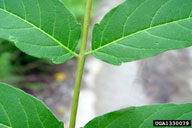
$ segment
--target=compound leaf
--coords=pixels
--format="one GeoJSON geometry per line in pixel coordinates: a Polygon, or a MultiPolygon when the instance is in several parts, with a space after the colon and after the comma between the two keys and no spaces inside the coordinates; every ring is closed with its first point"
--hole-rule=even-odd
{"type": "Polygon", "coordinates": [[[23,51],[33,56],[41,58],[47,58],[51,60],[55,63],[62,63],[74,56],[79,56],[75,52],[81,32],[81,28],[71,13],[65,7],[61,1],[57,0],[0,0],[0,38],[6,39],[14,42],[17,47],[23,51]]]}
{"type": "Polygon", "coordinates": [[[64,128],[63,123],[63,122],[58,121],[55,117],[50,111],[42,102],[26,93],[18,89],[14,88],[9,85],[2,83],[0,83],[0,128],[64,128]]]}
{"type": "Polygon", "coordinates": [[[168,50],[178,49],[187,47],[192,45],[192,0],[184,0],[186,1],[178,0],[126,0],[126,1],[113,9],[107,14],[105,16],[100,23],[94,26],[92,41],[92,50],[86,54],[91,54],[97,58],[109,63],[116,65],[119,65],[123,62],[128,62],[141,59],[159,54],[168,50]]]}
{"type": "Polygon", "coordinates": [[[150,105],[138,107],[132,107],[113,112],[106,114],[102,116],[97,117],[91,121],[87,123],[85,127],[83,128],[153,128],[153,120],[191,120],[192,122],[192,103],[180,104],[172,104],[168,103],[170,104],[162,104],[150,105]]]}

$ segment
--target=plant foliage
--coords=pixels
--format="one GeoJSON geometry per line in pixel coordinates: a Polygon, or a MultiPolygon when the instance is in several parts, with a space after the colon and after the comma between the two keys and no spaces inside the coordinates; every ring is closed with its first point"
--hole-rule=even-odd
{"type": "Polygon", "coordinates": [[[183,48],[187,47],[192,45],[192,1],[190,0],[180,1],[182,0],[126,0],[125,2],[111,10],[102,20],[100,23],[94,26],[92,41],[92,50],[90,53],[97,58],[109,63],[116,65],[119,65],[123,62],[128,62],[145,58],[150,57],[169,50],[183,48]]]}
{"type": "Polygon", "coordinates": [[[113,112],[98,117],[89,122],[84,128],[153,128],[153,120],[192,120],[192,103],[187,103],[185,104],[162,104],[150,105],[139,107],[131,107],[113,112]]]}
{"type": "Polygon", "coordinates": [[[0,83],[0,128],[63,128],[63,122],[58,121],[55,117],[44,104],[40,101],[20,90],[12,87],[11,86],[6,84],[0,83]]]}
{"type": "Polygon", "coordinates": [[[17,47],[21,50],[27,53],[36,57],[43,58],[47,58],[53,60],[54,63],[62,63],[76,55],[75,50],[77,46],[80,37],[81,31],[80,26],[72,15],[65,7],[61,1],[55,0],[16,0],[12,1],[4,0],[0,0],[0,38],[6,39],[14,42],[17,47]]]}
{"type": "MultiPolygon", "coordinates": [[[[169,50],[184,48],[192,45],[192,0],[127,0],[107,13],[101,22],[94,26],[92,40],[92,50],[84,54],[88,29],[88,22],[90,18],[89,13],[85,15],[85,24],[83,38],[83,44],[80,50],[80,55],[75,52],[81,33],[81,28],[71,13],[65,7],[61,1],[57,0],[0,0],[0,38],[14,42],[17,47],[26,53],[39,58],[47,58],[51,60],[56,64],[64,62],[75,56],[79,59],[77,82],[78,87],[75,89],[80,89],[80,86],[85,58],[89,54],[110,64],[119,65],[124,62],[128,62],[156,55],[169,50]]],[[[57,120],[51,112],[40,101],[17,89],[5,84],[0,83],[0,128],[63,128],[63,123],[57,120]]],[[[126,128],[141,128],[152,127],[152,120],[156,119],[181,120],[192,120],[192,103],[178,105],[174,104],[163,104],[138,107],[133,107],[110,113],[96,118],[87,124],[84,128],[115,128],[119,127],[126,128]]],[[[75,95],[74,112],[76,118],[76,114],[79,92],[79,90],[75,90],[75,95]]],[[[88,1],[87,11],[90,12],[92,0],[88,1]]]]}

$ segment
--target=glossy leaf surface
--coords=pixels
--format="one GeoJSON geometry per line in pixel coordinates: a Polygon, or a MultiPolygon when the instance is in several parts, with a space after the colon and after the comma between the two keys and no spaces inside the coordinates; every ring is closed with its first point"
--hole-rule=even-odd
{"type": "Polygon", "coordinates": [[[59,0],[0,0],[0,38],[6,39],[15,42],[15,44],[18,48],[27,53],[36,57],[43,58],[47,58],[51,60],[55,63],[62,63],[76,55],[75,50],[76,49],[81,32],[81,28],[80,26],[72,15],[59,0]]]}
{"type": "MultiPolygon", "coordinates": [[[[191,120],[192,122],[192,103],[187,103],[185,104],[163,104],[151,105],[139,107],[132,107],[109,113],[102,116],[96,118],[89,122],[84,128],[153,128],[153,120],[191,120]]],[[[162,127],[160,128],[164,128],[166,127],[162,127]]]]}
{"type": "Polygon", "coordinates": [[[124,62],[128,62],[141,59],[159,54],[168,50],[178,49],[187,47],[192,45],[192,0],[184,0],[186,1],[178,0],[126,0],[125,2],[113,9],[107,14],[105,16],[100,23],[94,26],[92,41],[92,51],[88,53],[91,54],[97,58],[109,63],[116,65],[119,65],[124,62]]]}
{"type": "Polygon", "coordinates": [[[26,93],[18,89],[14,88],[9,85],[2,83],[0,83],[0,128],[64,128],[63,123],[56,119],[55,117],[50,111],[42,102],[26,93]]]}

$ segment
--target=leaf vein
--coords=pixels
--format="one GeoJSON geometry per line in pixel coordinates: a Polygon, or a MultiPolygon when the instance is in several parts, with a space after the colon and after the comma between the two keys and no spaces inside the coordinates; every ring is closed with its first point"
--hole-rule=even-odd
{"type": "Polygon", "coordinates": [[[97,52],[99,52],[103,54],[104,54],[117,58],[125,59],[126,58],[130,58],[134,59],[136,58],[130,57],[120,57],[113,55],[100,51],[97,52]]]}
{"type": "MultiPolygon", "coordinates": [[[[182,117],[187,114],[192,113],[192,112],[186,112],[188,113],[184,113],[180,115],[180,116],[175,119],[176,120],[180,119],[182,117]]],[[[164,127],[167,128],[169,127],[164,127]]]]}
{"type": "Polygon", "coordinates": [[[112,121],[110,121],[112,122],[108,124],[105,128],[109,128],[109,125],[110,127],[112,123],[116,121],[120,118],[130,112],[128,111],[124,113],[112,121]]]}
{"type": "Polygon", "coordinates": [[[189,17],[192,17],[192,8],[189,14],[189,17]]]}
{"type": "MultiPolygon", "coordinates": [[[[69,24],[69,29],[70,27],[68,37],[67,48],[69,46],[71,39],[71,24],[69,24]]],[[[70,23],[70,19],[68,18],[69,23],[70,23]]]]}
{"type": "Polygon", "coordinates": [[[4,9],[6,10],[5,0],[3,0],[4,9]]]}
{"type": "Polygon", "coordinates": [[[113,16],[117,11],[117,9],[116,9],[108,20],[102,32],[100,41],[99,46],[99,48],[102,44],[104,31],[105,31],[110,21],[113,16]]]}
{"type": "Polygon", "coordinates": [[[10,119],[6,110],[2,104],[0,104],[0,105],[5,113],[10,124],[10,127],[12,127],[12,124],[10,119]]]}
{"type": "Polygon", "coordinates": [[[21,29],[34,29],[31,27],[25,27],[21,28],[0,28],[1,29],[5,29],[12,30],[16,29],[14,30],[21,29]]]}
{"type": "Polygon", "coordinates": [[[181,40],[173,39],[165,37],[159,36],[160,35],[155,35],[147,31],[146,32],[146,33],[152,36],[159,38],[173,41],[178,41],[185,42],[187,41],[181,40]]]}
{"type": "Polygon", "coordinates": [[[150,25],[150,27],[152,27],[154,20],[162,7],[163,7],[170,1],[168,0],[166,2],[161,5],[152,18],[150,25]]]}
{"type": "Polygon", "coordinates": [[[138,7],[137,7],[128,15],[126,20],[123,26],[123,30],[122,37],[126,36],[125,35],[125,29],[128,21],[131,15],[133,15],[144,3],[148,0],[143,1],[145,2],[140,3],[138,7]]]}
{"type": "Polygon", "coordinates": [[[26,43],[25,41],[21,41],[21,43],[33,46],[44,47],[59,47],[59,45],[42,45],[44,46],[37,44],[26,43]]]}
{"type": "Polygon", "coordinates": [[[40,17],[39,15],[40,20],[39,23],[40,21],[39,28],[41,28],[42,20],[42,15],[40,6],[39,1],[40,0],[37,0],[37,6],[39,10],[39,13],[40,17]]]}
{"type": "Polygon", "coordinates": [[[40,122],[42,127],[45,128],[45,127],[41,120],[39,116],[39,113],[37,111],[37,106],[35,102],[34,102],[32,98],[31,100],[35,106],[34,109],[35,107],[37,117],[39,121],[40,122]]]}
{"type": "Polygon", "coordinates": [[[46,32],[40,28],[39,28],[33,24],[24,19],[23,19],[15,14],[6,10],[5,10],[1,8],[0,9],[0,10],[8,14],[17,18],[30,25],[44,34],[50,38],[55,42],[57,43],[65,49],[67,50],[73,55],[77,57],[79,57],[79,55],[71,50],[56,39],[46,32]]]}
{"type": "Polygon", "coordinates": [[[1,123],[0,122],[0,126],[3,126],[8,128],[12,128],[12,127],[5,125],[1,123]]]}
{"type": "Polygon", "coordinates": [[[24,1],[22,0],[21,1],[24,11],[24,18],[26,21],[26,11],[24,3],[24,1]]]}
{"type": "Polygon", "coordinates": [[[56,6],[57,5],[53,4],[54,6],[54,10],[55,8],[54,13],[55,11],[54,16],[54,20],[53,27],[52,36],[54,37],[55,32],[56,20],[56,6]]]}
{"type": "Polygon", "coordinates": [[[116,43],[117,45],[121,45],[129,48],[141,50],[155,50],[159,49],[162,50],[166,50],[162,48],[141,48],[129,45],[122,44],[120,43],[116,43]]]}
{"type": "Polygon", "coordinates": [[[180,24],[176,23],[175,24],[185,29],[186,30],[192,31],[192,30],[180,24]]]}
{"type": "Polygon", "coordinates": [[[22,104],[20,99],[17,95],[17,94],[14,93],[19,102],[20,106],[21,105],[26,118],[27,127],[29,128],[29,122],[28,118],[27,113],[24,108],[24,105],[22,104]]]}
{"type": "Polygon", "coordinates": [[[141,128],[144,124],[145,121],[149,119],[149,118],[153,116],[161,110],[165,108],[163,107],[161,108],[158,109],[158,110],[147,117],[146,117],[138,127],[139,128],[141,128]]]}
{"type": "Polygon", "coordinates": [[[98,49],[94,49],[86,53],[86,55],[88,55],[98,51],[99,50],[106,47],[116,43],[122,40],[135,35],[146,31],[151,30],[155,28],[156,28],[170,24],[181,21],[192,19],[192,17],[189,18],[188,16],[187,18],[179,19],[181,20],[176,20],[162,24],[147,28],[136,32],[130,34],[126,36],[122,37],[118,39],[108,43],[102,46],[97,48],[98,49]]]}

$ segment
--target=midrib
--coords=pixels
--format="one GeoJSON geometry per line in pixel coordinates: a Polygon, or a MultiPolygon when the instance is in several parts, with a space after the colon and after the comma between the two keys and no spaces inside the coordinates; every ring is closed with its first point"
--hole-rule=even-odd
{"type": "Polygon", "coordinates": [[[3,126],[8,128],[12,128],[12,127],[5,125],[1,123],[0,122],[0,126],[3,126]]]}
{"type": "Polygon", "coordinates": [[[0,8],[0,10],[14,17],[15,17],[28,24],[34,28],[38,30],[50,38],[55,42],[71,53],[73,55],[77,57],[80,56],[78,54],[74,52],[64,45],[59,41],[43,30],[32,23],[31,23],[28,21],[24,19],[19,16],[18,16],[15,14],[4,9],[0,8]]]}
{"type": "Polygon", "coordinates": [[[183,19],[182,19],[169,22],[165,23],[166,24],[161,24],[151,27],[144,29],[134,33],[132,33],[126,36],[122,37],[118,39],[108,43],[100,47],[90,51],[85,54],[87,55],[91,54],[99,50],[111,45],[116,43],[122,40],[135,35],[146,31],[154,29],[160,27],[174,23],[178,22],[192,19],[192,17],[188,17],[183,19]]]}

